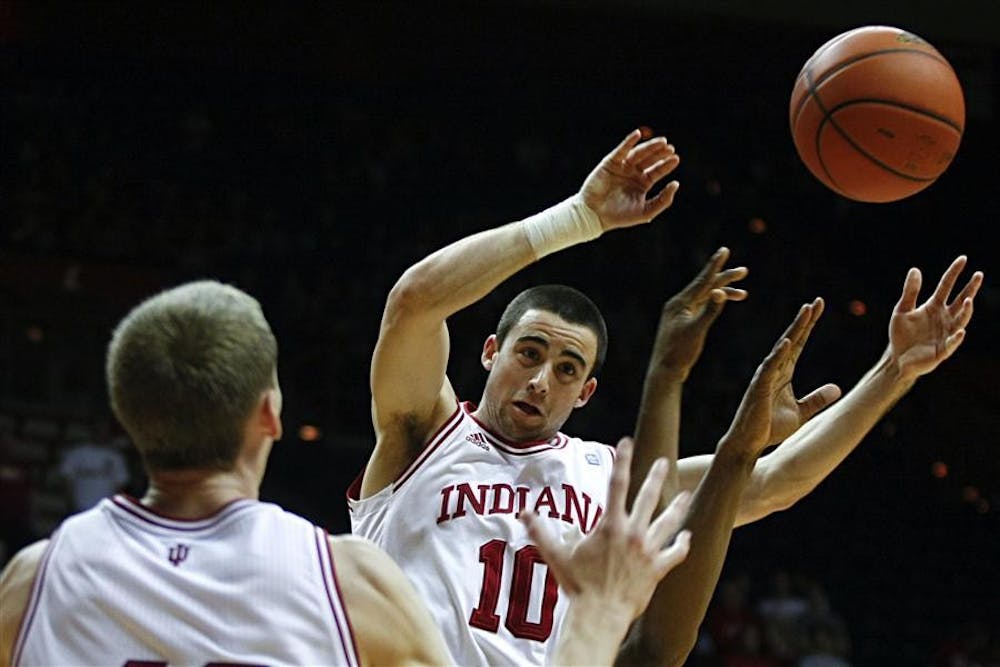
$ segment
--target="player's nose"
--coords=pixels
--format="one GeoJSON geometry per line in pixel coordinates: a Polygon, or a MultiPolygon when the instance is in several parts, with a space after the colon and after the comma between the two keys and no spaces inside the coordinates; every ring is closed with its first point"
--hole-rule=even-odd
{"type": "Polygon", "coordinates": [[[529,380],[529,390],[535,393],[546,395],[549,385],[549,376],[550,372],[548,366],[543,364],[529,380]]]}

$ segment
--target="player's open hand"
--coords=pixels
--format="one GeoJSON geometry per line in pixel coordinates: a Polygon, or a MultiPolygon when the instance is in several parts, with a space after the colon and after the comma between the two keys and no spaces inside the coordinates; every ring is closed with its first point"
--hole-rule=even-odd
{"type": "Polygon", "coordinates": [[[904,380],[912,380],[933,370],[943,361],[952,355],[964,340],[966,328],[973,314],[973,301],[983,282],[984,274],[976,270],[965,286],[954,299],[949,300],[958,278],[967,264],[965,255],[956,258],[942,276],[933,294],[918,307],[917,302],[923,278],[919,269],[911,268],[907,274],[901,296],[893,311],[889,325],[889,354],[904,380]]]}
{"type": "Polygon", "coordinates": [[[586,179],[580,191],[583,200],[600,217],[603,231],[649,222],[671,205],[680,183],[671,180],[656,196],[648,197],[654,186],[675,169],[680,162],[673,146],[663,137],[658,137],[639,143],[642,135],[638,129],[628,135],[621,144],[603,159],[586,179]]]}
{"type": "Polygon", "coordinates": [[[723,269],[729,257],[729,250],[723,246],[713,254],[696,277],[680,292],[668,300],[663,307],[654,348],[654,363],[650,365],[650,371],[665,372],[680,381],[686,380],[692,368],[700,357],[708,330],[728,301],[744,301],[748,295],[745,290],[729,286],[734,282],[745,278],[749,272],[746,267],[723,269]]]}
{"type": "Polygon", "coordinates": [[[796,398],[791,384],[795,366],[814,326],[823,311],[823,299],[818,299],[803,305],[792,322],[757,369],[743,398],[733,422],[723,441],[730,447],[738,447],[748,455],[757,456],[769,446],[783,441],[813,416],[840,397],[841,391],[835,384],[824,385],[801,399],[796,398]]]}
{"type": "Polygon", "coordinates": [[[607,609],[609,614],[619,613],[631,620],[644,611],[659,581],[686,558],[690,544],[690,532],[677,532],[685,517],[690,503],[690,493],[682,492],[653,520],[653,516],[667,472],[667,460],[661,458],[652,466],[629,513],[625,508],[633,446],[631,439],[623,438],[619,443],[611,479],[606,510],[594,529],[573,544],[564,543],[552,535],[545,521],[532,512],[524,510],[520,517],[543,558],[565,592],[572,598],[585,597],[607,609]]]}

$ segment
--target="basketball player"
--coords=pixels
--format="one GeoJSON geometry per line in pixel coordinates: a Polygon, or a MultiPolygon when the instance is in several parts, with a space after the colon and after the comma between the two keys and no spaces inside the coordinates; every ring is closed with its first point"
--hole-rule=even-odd
{"type": "MultiPolygon", "coordinates": [[[[0,576],[0,664],[28,665],[305,664],[441,664],[449,661],[443,639],[407,578],[383,552],[359,537],[335,537],[273,504],[258,502],[259,487],[274,440],[280,439],[282,398],[276,375],[277,344],[256,300],[237,289],[212,282],[196,282],[170,290],[141,303],[117,327],[109,347],[106,367],[112,407],[142,455],[151,484],[142,501],[118,495],[66,520],[51,538],[21,550],[0,576]]],[[[685,556],[690,535],[683,533],[666,550],[686,510],[685,496],[653,520],[666,470],[666,460],[654,464],[629,514],[625,510],[631,445],[624,441],[612,476],[605,516],[596,530],[573,547],[540,545],[572,599],[564,642],[553,657],[564,664],[610,664],[630,623],[645,607],[656,583],[685,556]]]]}
{"type": "MultiPolygon", "coordinates": [[[[443,248],[406,270],[389,294],[372,362],[371,377],[376,444],[367,468],[349,493],[354,532],[372,539],[400,562],[447,633],[452,659],[463,664],[545,662],[565,608],[555,584],[514,515],[524,507],[540,513],[569,536],[586,534],[603,511],[603,490],[613,456],[609,447],[564,435],[558,431],[574,409],[584,406],[593,394],[608,341],[603,318],[588,298],[564,286],[545,286],[528,290],[511,301],[483,348],[480,362],[489,374],[479,405],[459,402],[446,376],[449,348],[447,318],[484,297],[509,276],[546,255],[614,230],[648,222],[671,205],[679,184],[672,180],[656,196],[646,196],[680,161],[663,137],[642,142],[636,130],[598,164],[575,196],[533,217],[469,236],[443,248]]],[[[802,444],[796,448],[817,465],[776,457],[784,466],[781,488],[766,487],[755,468],[737,508],[741,522],[764,516],[760,508],[783,501],[786,487],[811,488],[840,461],[802,444]],[[805,481],[795,470],[805,468],[818,477],[805,481]],[[756,494],[774,492],[776,501],[756,494]]],[[[800,422],[836,398],[831,389],[822,388],[804,399],[808,412],[791,396],[800,422]]],[[[953,307],[957,324],[968,318],[979,275],[953,307]]],[[[737,300],[726,288],[740,273],[713,273],[715,299],[737,300]]],[[[705,475],[711,456],[694,460],[695,475],[679,472],[686,488],[693,488],[705,475]]],[[[812,321],[823,308],[817,301],[802,315],[812,321]]],[[[676,605],[678,599],[657,591],[652,600],[676,605]]],[[[662,629],[640,622],[648,635],[662,629]]],[[[785,420],[783,402],[773,415],[785,420]]],[[[722,524],[726,541],[733,523],[722,524]]],[[[792,395],[788,386],[774,397],[792,395]]],[[[647,412],[655,415],[657,396],[647,412]]],[[[849,427],[864,432],[871,424],[849,427]]]]}

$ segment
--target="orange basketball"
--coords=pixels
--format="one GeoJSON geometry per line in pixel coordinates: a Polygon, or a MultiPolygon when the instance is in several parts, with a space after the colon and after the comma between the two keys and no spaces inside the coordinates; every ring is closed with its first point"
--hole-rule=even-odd
{"type": "Polygon", "coordinates": [[[865,202],[887,202],[902,199],[929,186],[946,170],[958,148],[966,121],[962,88],[949,62],[932,46],[912,33],[886,26],[867,26],[843,33],[827,42],[806,62],[796,80],[790,102],[790,128],[798,154],[811,172],[825,185],[847,198],[865,202]]]}

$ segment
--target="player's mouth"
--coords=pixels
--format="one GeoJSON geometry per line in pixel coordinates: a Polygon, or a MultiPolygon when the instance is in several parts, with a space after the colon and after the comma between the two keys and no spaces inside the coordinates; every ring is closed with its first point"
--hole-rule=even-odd
{"type": "Polygon", "coordinates": [[[541,411],[535,406],[523,401],[513,401],[514,407],[522,413],[529,416],[541,416],[541,411]]]}

